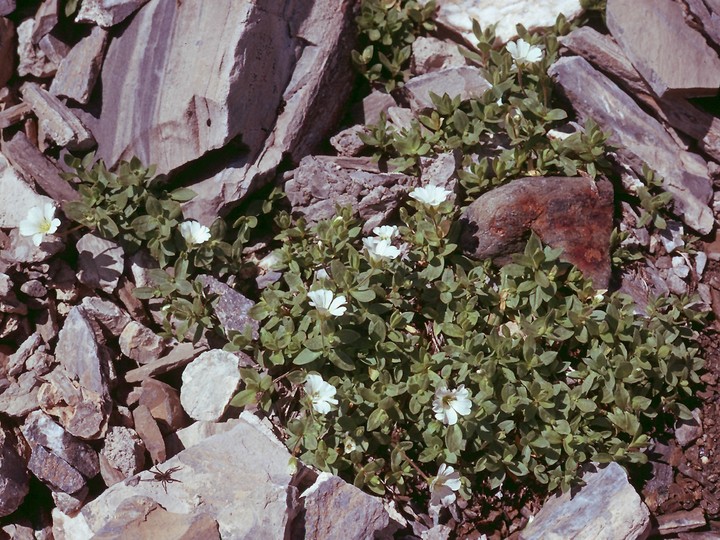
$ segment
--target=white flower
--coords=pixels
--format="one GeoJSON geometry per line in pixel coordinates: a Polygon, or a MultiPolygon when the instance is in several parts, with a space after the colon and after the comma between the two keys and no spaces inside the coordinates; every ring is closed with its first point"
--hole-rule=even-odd
{"type": "Polygon", "coordinates": [[[180,232],[188,245],[201,244],[209,240],[211,236],[209,228],[193,220],[183,221],[179,226],[180,232]]]}
{"type": "Polygon", "coordinates": [[[309,374],[306,378],[304,389],[311,400],[313,408],[319,413],[325,414],[331,411],[331,405],[337,405],[339,400],[332,398],[336,393],[336,389],[330,384],[324,381],[320,375],[314,374],[309,374]]]}
{"type": "Polygon", "coordinates": [[[33,245],[38,246],[42,243],[44,235],[55,233],[61,223],[59,219],[54,217],[56,207],[50,203],[46,203],[41,207],[32,207],[29,211],[27,216],[19,225],[19,231],[22,236],[32,236],[33,245]]]}
{"type": "Polygon", "coordinates": [[[466,415],[470,413],[472,403],[469,397],[469,390],[465,389],[464,385],[460,385],[456,390],[448,390],[446,386],[442,386],[437,389],[435,393],[435,398],[433,402],[433,409],[436,419],[440,420],[447,425],[453,425],[457,423],[458,415],[466,415]]]}
{"type": "Polygon", "coordinates": [[[371,260],[391,259],[395,259],[401,254],[401,250],[394,246],[387,240],[382,240],[377,237],[363,238],[363,243],[371,260]]]}
{"type": "Polygon", "coordinates": [[[436,185],[431,184],[424,187],[419,187],[410,192],[409,196],[424,204],[434,207],[438,206],[447,199],[452,192],[436,185]]]}
{"type": "Polygon", "coordinates": [[[334,296],[332,291],[325,289],[319,289],[314,291],[310,291],[308,294],[310,305],[316,308],[321,312],[329,313],[330,315],[337,316],[343,315],[346,310],[346,297],[342,295],[335,297],[334,296]]]}
{"type": "Polygon", "coordinates": [[[386,226],[375,227],[372,232],[381,240],[385,240],[389,242],[395,237],[399,235],[398,227],[393,225],[394,226],[386,226]]]}
{"type": "Polygon", "coordinates": [[[430,481],[431,501],[431,506],[437,506],[441,505],[447,507],[453,503],[456,499],[455,491],[459,490],[461,486],[461,482],[459,473],[455,471],[453,467],[445,464],[439,466],[438,474],[430,481]]]}
{"type": "Polygon", "coordinates": [[[519,65],[538,62],[543,56],[543,52],[541,48],[536,46],[531,45],[521,38],[514,42],[507,43],[506,48],[511,55],[516,64],[519,65]]]}
{"type": "Polygon", "coordinates": [[[325,268],[320,268],[314,272],[314,276],[315,280],[328,279],[330,278],[329,274],[325,268]]]}

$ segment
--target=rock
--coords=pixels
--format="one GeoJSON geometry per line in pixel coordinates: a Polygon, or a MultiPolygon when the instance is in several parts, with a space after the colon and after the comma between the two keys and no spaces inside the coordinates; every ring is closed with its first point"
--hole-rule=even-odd
{"type": "Polygon", "coordinates": [[[672,0],[607,0],[606,23],[613,36],[623,49],[635,67],[648,83],[659,98],[668,93],[681,95],[685,97],[714,96],[720,86],[720,59],[717,54],[706,42],[702,34],[686,23],[681,4],[672,0]],[[653,32],[647,32],[647,28],[652,28],[653,32]]]}
{"type": "Polygon", "coordinates": [[[115,540],[121,538],[151,538],[157,540],[189,539],[220,540],[221,537],[218,530],[218,523],[209,515],[205,513],[191,514],[169,512],[157,503],[148,498],[138,497],[126,500],[117,510],[117,518],[110,521],[91,538],[95,540],[115,540]]]}
{"type": "MultiPolygon", "coordinates": [[[[81,307],[88,318],[98,323],[115,337],[119,337],[125,328],[131,321],[129,314],[112,302],[96,297],[86,297],[82,299],[81,307]]],[[[96,330],[96,337],[98,333],[96,330]]]]}
{"type": "Polygon", "coordinates": [[[78,538],[68,531],[88,531],[81,538],[89,538],[112,522],[115,531],[122,536],[125,523],[137,521],[138,512],[126,512],[127,505],[136,505],[139,498],[146,498],[151,505],[153,500],[168,512],[187,515],[207,514],[217,521],[221,538],[283,538],[288,524],[298,511],[296,488],[291,486],[292,474],[289,465],[290,454],[282,444],[267,433],[253,416],[243,414],[240,421],[231,431],[213,436],[179,454],[161,465],[159,470],[166,471],[174,467],[179,467],[171,476],[180,482],[166,483],[167,493],[151,472],[142,472],[138,482],[117,483],[89,503],[73,518],[53,513],[56,538],[78,538]]]}
{"type": "Polygon", "coordinates": [[[62,252],[65,247],[65,242],[61,237],[55,236],[45,236],[40,246],[35,246],[31,237],[20,236],[18,229],[12,229],[9,235],[10,245],[7,249],[0,250],[0,261],[9,264],[26,264],[41,263],[49,259],[58,253],[62,252]]]}
{"type": "Polygon", "coordinates": [[[530,524],[520,534],[520,540],[536,540],[552,538],[572,538],[576,540],[595,540],[599,538],[610,538],[619,540],[640,538],[649,531],[650,522],[648,510],[627,480],[627,475],[621,466],[615,463],[611,463],[603,468],[583,474],[583,479],[586,484],[573,493],[569,491],[549,498],[530,524]]]}
{"type": "MultiPolygon", "coordinates": [[[[282,59],[272,70],[268,70],[268,62],[246,65],[245,70],[248,74],[255,69],[261,69],[260,81],[268,71],[281,75],[284,67],[289,76],[286,85],[281,85],[282,96],[276,96],[274,89],[258,86],[257,91],[245,88],[240,105],[243,110],[257,110],[256,122],[246,124],[254,128],[264,126],[270,121],[271,132],[257,138],[263,141],[260,149],[246,139],[247,127],[243,132],[243,141],[250,149],[244,165],[239,168],[230,168],[227,174],[216,175],[191,186],[200,195],[185,205],[185,215],[201,222],[211,221],[242,199],[248,192],[270,179],[280,163],[287,159],[297,163],[316,148],[336,125],[342,114],[345,101],[351,90],[354,74],[347,60],[355,40],[353,0],[317,0],[311,3],[298,3],[286,0],[286,6],[298,6],[285,11],[290,15],[281,23],[280,42],[275,52],[282,59]],[[269,106],[275,111],[278,104],[282,110],[273,124],[273,111],[269,115],[261,113],[269,106]],[[297,59],[292,66],[285,66],[287,56],[297,59]],[[289,40],[285,28],[294,29],[289,40]],[[259,104],[253,104],[256,94],[259,98],[259,104]],[[290,52],[294,47],[299,55],[290,52]]],[[[268,45],[257,40],[260,49],[269,49],[268,45]]],[[[228,2],[234,11],[238,11],[236,2],[228,2]]],[[[268,1],[268,6],[279,6],[278,1],[268,1]]],[[[277,7],[268,11],[277,12],[277,7]]]]}
{"type": "Polygon", "coordinates": [[[203,284],[204,290],[219,297],[214,309],[216,315],[225,332],[233,331],[243,333],[248,327],[254,340],[258,338],[259,322],[249,315],[249,311],[256,304],[254,302],[225,284],[221,282],[209,275],[201,275],[199,278],[203,284]]]}
{"type": "Polygon", "coordinates": [[[52,34],[47,34],[39,41],[38,46],[49,60],[55,65],[58,66],[69,53],[71,49],[69,45],[59,39],[52,34]]]}
{"type": "Polygon", "coordinates": [[[206,439],[212,436],[229,431],[235,427],[242,420],[236,419],[230,419],[223,422],[214,422],[198,421],[185,428],[178,430],[170,440],[172,440],[174,450],[173,454],[176,454],[185,449],[200,443],[206,439]]]}
{"type": "Polygon", "coordinates": [[[24,462],[18,454],[12,438],[9,432],[4,429],[0,429],[0,518],[12,514],[20,505],[29,491],[29,479],[24,462]]]}
{"type": "Polygon", "coordinates": [[[0,0],[0,16],[8,15],[14,11],[16,7],[16,0],[0,0]]]}
{"type": "Polygon", "coordinates": [[[143,467],[145,460],[145,445],[135,430],[120,426],[111,426],[107,432],[100,455],[100,467],[103,479],[108,487],[138,473],[143,467]],[[110,479],[111,474],[108,468],[118,475],[110,479]]]}
{"type": "Polygon", "coordinates": [[[190,362],[198,355],[206,349],[204,346],[195,347],[192,343],[182,343],[178,345],[165,356],[150,362],[138,368],[128,371],[125,376],[125,380],[129,383],[135,383],[143,381],[147,377],[162,374],[184,366],[190,362]]]}
{"type": "Polygon", "coordinates": [[[365,125],[371,125],[379,123],[381,113],[386,112],[389,108],[397,105],[394,98],[389,94],[378,90],[374,90],[362,100],[362,115],[359,121],[365,125]]]}
{"type": "Polygon", "coordinates": [[[0,227],[5,228],[17,228],[20,222],[26,218],[30,209],[36,206],[40,206],[53,201],[45,196],[39,195],[33,190],[27,182],[21,179],[2,154],[0,154],[0,190],[3,195],[3,203],[0,207],[0,227]]]}
{"type": "Polygon", "coordinates": [[[40,411],[36,411],[28,415],[20,429],[31,448],[32,454],[28,468],[40,479],[47,483],[52,488],[70,494],[76,493],[84,487],[87,480],[92,478],[99,473],[99,463],[97,454],[90,446],[80,441],[68,433],[45,413],[40,411]]]}
{"type": "Polygon", "coordinates": [[[340,156],[358,156],[366,146],[359,135],[370,135],[369,129],[362,125],[356,125],[341,131],[330,139],[330,143],[340,156]]]}
{"type": "Polygon", "coordinates": [[[139,404],[147,407],[153,417],[157,422],[162,432],[166,434],[176,431],[186,426],[188,422],[187,417],[182,407],[178,392],[174,388],[167,384],[149,377],[142,382],[142,391],[139,398],[139,404]]]}
{"type": "Polygon", "coordinates": [[[345,165],[356,162],[357,168],[342,166],[332,158],[319,156],[308,156],[301,161],[299,166],[294,172],[294,177],[286,183],[285,190],[294,212],[303,216],[311,223],[336,216],[336,206],[351,206],[363,222],[363,231],[367,234],[388,219],[397,209],[405,193],[419,185],[418,179],[403,174],[393,173],[381,173],[376,169],[372,172],[372,166],[366,158],[358,158],[353,162],[346,158],[341,162],[345,165]]]}
{"type": "Polygon", "coordinates": [[[144,405],[140,405],[133,410],[133,417],[135,429],[137,433],[141,438],[154,464],[161,463],[167,459],[166,447],[159,427],[148,408],[144,405]]]}
{"type": "MultiPolygon", "coordinates": [[[[87,104],[100,74],[101,68],[108,39],[108,32],[97,25],[92,30],[89,36],[82,39],[59,64],[57,72],[50,87],[50,93],[56,96],[66,97],[82,104],[87,104]]],[[[83,7],[89,4],[84,3],[83,7]]]]}
{"type": "Polygon", "coordinates": [[[82,403],[85,414],[77,417],[73,414],[71,418],[83,419],[85,421],[68,423],[65,427],[72,434],[85,439],[101,438],[106,428],[111,405],[108,388],[109,362],[107,353],[97,342],[92,327],[79,307],[72,307],[59,334],[55,355],[70,379],[79,387],[83,398],[82,403]]]}
{"type": "Polygon", "coordinates": [[[516,25],[521,24],[530,30],[554,25],[559,14],[564,14],[569,21],[582,14],[581,2],[577,0],[546,0],[542,2],[538,2],[531,0],[518,0],[500,5],[493,0],[437,0],[438,8],[436,19],[440,24],[458,32],[469,42],[475,44],[477,41],[472,32],[472,20],[477,18],[483,29],[496,23],[496,36],[504,43],[517,35],[516,25]]]}
{"type": "MultiPolygon", "coordinates": [[[[20,104],[11,106],[0,112],[0,128],[6,128],[22,121],[31,111],[30,107],[26,103],[22,102],[20,104]]],[[[2,23],[2,19],[0,19],[0,26],[2,23]]]]}
{"type": "Polygon", "coordinates": [[[305,537],[317,540],[332,540],[340,538],[367,539],[376,538],[378,533],[387,527],[390,521],[381,499],[367,494],[330,473],[320,473],[314,484],[301,495],[305,508],[304,523],[305,537]]]}
{"type": "Polygon", "coordinates": [[[672,467],[664,463],[656,462],[651,463],[652,469],[651,478],[644,484],[642,492],[643,496],[643,500],[651,512],[655,512],[659,507],[669,499],[671,486],[674,481],[674,472],[672,467]]]}
{"type": "Polygon", "coordinates": [[[21,374],[16,381],[11,382],[10,384],[4,391],[0,392],[0,412],[8,416],[16,418],[23,418],[33,411],[40,408],[38,397],[40,387],[42,383],[33,373],[27,372],[21,374]]]}
{"type": "Polygon", "coordinates": [[[57,98],[35,83],[27,82],[21,88],[23,100],[29,104],[39,121],[39,137],[41,141],[50,141],[60,147],[66,147],[70,150],[79,151],[88,150],[96,144],[92,135],[77,117],[57,98]]]}
{"type": "Polygon", "coordinates": [[[87,484],[75,493],[69,494],[62,491],[52,491],[51,495],[57,509],[67,514],[74,514],[81,508],[89,493],[87,484]]]}
{"type": "Polygon", "coordinates": [[[132,320],[125,327],[120,336],[119,341],[120,348],[123,354],[136,361],[141,364],[146,364],[161,357],[165,349],[165,341],[145,326],[132,320]]]}
{"type": "Polygon", "coordinates": [[[668,536],[687,531],[704,527],[707,524],[703,509],[704,508],[698,507],[690,511],[679,511],[668,514],[661,515],[656,517],[657,521],[657,532],[664,536],[668,536]]]}
{"type": "Polygon", "coordinates": [[[78,255],[78,269],[77,277],[80,282],[92,288],[98,288],[109,294],[113,293],[124,270],[124,251],[118,244],[110,240],[101,238],[92,233],[87,233],[76,244],[78,255]]]}
{"type": "Polygon", "coordinates": [[[467,61],[464,56],[459,52],[459,48],[457,44],[432,37],[418,36],[412,44],[411,70],[416,75],[420,75],[446,68],[465,66],[467,61]]]}
{"type": "Polygon", "coordinates": [[[422,185],[434,185],[443,186],[447,189],[454,191],[457,180],[456,174],[458,167],[460,154],[456,154],[451,152],[447,152],[430,158],[420,157],[420,167],[421,171],[420,176],[422,185]]]}
{"type": "Polygon", "coordinates": [[[8,376],[15,377],[25,371],[25,363],[41,345],[42,341],[40,334],[36,331],[24,341],[18,348],[16,352],[9,356],[6,371],[8,376]]]}
{"type": "Polygon", "coordinates": [[[600,73],[593,69],[587,61],[579,57],[560,59],[549,69],[549,73],[560,85],[581,119],[591,118],[597,122],[601,129],[612,132],[609,142],[618,147],[617,153],[639,174],[643,162],[663,176],[665,189],[673,195],[676,213],[681,214],[685,223],[702,234],[709,233],[715,221],[708,204],[712,197],[712,186],[706,164],[699,156],[680,149],[656,119],[645,113],[634,101],[600,73]]]}
{"type": "Polygon", "coordinates": [[[13,289],[13,284],[9,276],[3,273],[0,273],[0,312],[9,313],[18,313],[23,315],[27,314],[27,306],[19,301],[13,289]]]}
{"type": "MultiPolygon", "coordinates": [[[[0,16],[0,88],[5,86],[13,74],[15,65],[15,42],[16,34],[14,24],[10,20],[0,16]]],[[[0,14],[2,14],[2,0],[0,0],[0,14]]]]}
{"type": "Polygon", "coordinates": [[[58,11],[58,0],[43,0],[40,6],[35,13],[35,23],[32,35],[32,43],[37,45],[42,38],[53,30],[53,29],[58,23],[59,18],[58,11]]]}
{"type": "Polygon", "coordinates": [[[20,288],[21,292],[32,298],[44,298],[47,294],[47,288],[38,280],[29,280],[22,284],[20,288]]]}
{"type": "Polygon", "coordinates": [[[236,392],[241,381],[239,369],[243,364],[241,357],[235,354],[220,350],[211,350],[203,353],[189,364],[183,372],[180,397],[183,408],[188,415],[195,420],[216,421],[222,416],[236,392]]]}
{"type": "Polygon", "coordinates": [[[675,436],[681,447],[686,447],[703,435],[703,429],[701,416],[702,412],[701,409],[694,409],[692,412],[693,420],[677,420],[675,427],[675,436]]]}
{"type": "Polygon", "coordinates": [[[76,18],[76,22],[93,23],[101,27],[106,28],[120,23],[148,2],[148,0],[84,0],[80,10],[76,18]]]}
{"type": "Polygon", "coordinates": [[[29,140],[23,132],[18,132],[9,140],[3,140],[0,145],[0,150],[20,175],[28,181],[33,181],[38,184],[43,191],[58,203],[62,203],[79,199],[79,194],[73,189],[69,183],[60,176],[60,171],[56,165],[45,157],[29,140]]]}
{"type": "Polygon", "coordinates": [[[448,68],[411,78],[403,87],[401,91],[409,102],[412,110],[417,111],[434,107],[430,96],[431,92],[440,96],[446,93],[451,97],[459,96],[463,101],[473,98],[480,98],[492,85],[484,77],[481,69],[470,66],[448,68]]]}
{"type": "Polygon", "coordinates": [[[476,259],[497,258],[501,264],[508,260],[509,254],[523,252],[530,230],[534,231],[543,243],[556,248],[563,248],[561,259],[574,264],[588,277],[592,279],[595,287],[600,289],[608,287],[611,270],[610,265],[610,235],[612,231],[613,207],[613,187],[606,179],[597,182],[589,178],[529,177],[516,180],[482,195],[467,208],[461,219],[463,229],[459,245],[467,255],[476,259]]]}
{"type": "Polygon", "coordinates": [[[696,20],[702,27],[702,31],[716,44],[720,44],[720,13],[713,13],[708,9],[709,5],[713,0],[709,0],[708,5],[702,0],[686,0],[686,4],[693,16],[692,18],[687,17],[688,14],[685,14],[688,19],[688,24],[694,24],[696,20]]]}
{"type": "Polygon", "coordinates": [[[17,73],[21,78],[30,75],[40,78],[46,78],[55,74],[58,66],[49,59],[47,57],[42,50],[35,46],[32,41],[32,36],[34,31],[35,23],[33,19],[27,19],[17,27],[19,63],[17,67],[17,73]]]}

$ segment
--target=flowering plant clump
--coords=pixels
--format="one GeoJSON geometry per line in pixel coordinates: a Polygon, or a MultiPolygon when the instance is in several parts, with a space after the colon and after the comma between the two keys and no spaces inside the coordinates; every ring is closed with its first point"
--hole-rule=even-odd
{"type": "Polygon", "coordinates": [[[274,255],[283,278],[266,289],[251,314],[262,322],[258,342],[239,335],[226,348],[253,354],[259,368],[242,370],[246,387],[233,399],[234,406],[257,405],[283,421],[287,445],[305,462],[345,477],[379,495],[424,495],[432,513],[478,490],[501,490],[506,478],[530,477],[550,488],[571,486],[580,465],[588,461],[644,461],[648,427],[665,416],[689,416],[679,397],[688,394],[702,364],[693,341],[693,326],[700,317],[687,307],[689,299],[658,299],[649,317],[636,316],[630,299],[615,292],[599,295],[579,271],[559,261],[560,251],[545,247],[533,236],[523,254],[499,270],[488,262],[468,260],[458,249],[458,209],[443,197],[409,197],[408,207],[401,208],[397,228],[375,228],[372,242],[402,245],[402,255],[378,262],[350,208],[341,209],[338,216],[312,226],[281,213],[277,219],[279,248],[274,255]]]}
{"type": "Polygon", "coordinates": [[[19,225],[19,231],[22,236],[31,236],[34,246],[39,246],[42,242],[45,236],[56,232],[61,223],[59,219],[54,217],[56,208],[52,203],[46,203],[39,207],[32,207],[29,211],[27,216],[19,225]]]}
{"type": "Polygon", "coordinates": [[[210,240],[211,236],[210,229],[196,221],[191,220],[180,223],[179,228],[181,235],[189,246],[202,244],[210,240]]]}
{"type": "Polygon", "coordinates": [[[511,42],[506,45],[506,49],[510,54],[517,65],[524,65],[530,63],[535,63],[541,60],[543,55],[542,49],[540,47],[531,45],[521,38],[515,42],[511,42]]]}

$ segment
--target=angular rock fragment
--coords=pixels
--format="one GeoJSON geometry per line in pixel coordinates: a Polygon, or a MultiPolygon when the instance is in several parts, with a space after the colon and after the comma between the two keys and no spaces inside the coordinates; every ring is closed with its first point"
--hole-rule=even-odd
{"type": "Polygon", "coordinates": [[[16,418],[23,418],[31,412],[40,408],[38,396],[42,381],[37,378],[34,373],[28,372],[21,374],[16,381],[12,381],[7,388],[0,393],[0,413],[16,418]]]}
{"type": "Polygon", "coordinates": [[[412,46],[411,69],[416,76],[450,67],[466,66],[466,59],[459,51],[458,44],[431,37],[420,36],[415,39],[412,46]]]}
{"type": "Polygon", "coordinates": [[[119,337],[124,329],[131,321],[130,315],[112,302],[96,297],[84,297],[81,305],[83,310],[88,316],[110,332],[114,337],[119,337]]]}
{"type": "Polygon", "coordinates": [[[706,42],[702,35],[686,23],[681,4],[673,0],[608,0],[606,14],[607,26],[615,39],[623,49],[637,70],[645,79],[659,98],[668,93],[681,95],[685,97],[714,96],[720,86],[720,57],[706,42]]]}
{"type": "Polygon", "coordinates": [[[369,495],[329,473],[320,473],[314,484],[300,496],[305,502],[304,528],[306,537],[318,540],[333,540],[339,538],[376,538],[388,525],[390,520],[381,499],[369,495]]]}
{"type": "Polygon", "coordinates": [[[119,345],[122,352],[125,355],[141,364],[146,364],[159,358],[165,350],[165,343],[163,339],[145,326],[135,321],[131,321],[124,328],[119,338],[119,345]]]}
{"type": "Polygon", "coordinates": [[[40,140],[48,140],[60,147],[66,147],[70,150],[88,150],[96,144],[92,135],[72,112],[57,98],[35,83],[27,82],[22,86],[21,91],[24,101],[28,103],[39,120],[39,134],[40,140]]]}
{"type": "Polygon", "coordinates": [[[242,333],[249,328],[253,339],[257,339],[258,333],[259,323],[249,315],[249,311],[255,304],[254,302],[225,284],[221,282],[209,275],[201,275],[199,278],[203,284],[205,291],[218,297],[214,310],[225,332],[233,331],[242,333]]]}
{"type": "Polygon", "coordinates": [[[145,460],[145,445],[135,430],[120,426],[113,426],[108,429],[100,455],[100,468],[107,487],[139,472],[143,467],[145,460]],[[115,480],[109,482],[110,468],[116,475],[115,480]]]}
{"type": "Polygon", "coordinates": [[[110,294],[114,292],[124,268],[124,251],[116,242],[99,237],[92,233],[88,233],[78,240],[77,245],[79,270],[77,276],[80,282],[92,288],[98,288],[110,294]]]}
{"type": "Polygon", "coordinates": [[[386,113],[389,108],[397,105],[396,101],[390,94],[376,90],[374,90],[362,100],[362,116],[358,120],[365,125],[377,124],[380,120],[381,113],[386,113]]]}
{"type": "Polygon", "coordinates": [[[125,376],[125,380],[130,383],[142,382],[146,377],[162,374],[181,367],[189,363],[197,356],[207,348],[205,347],[196,347],[191,343],[183,343],[178,345],[165,356],[150,362],[138,368],[128,371],[125,376]]]}
{"type": "Polygon", "coordinates": [[[574,496],[570,491],[549,498],[535,518],[520,534],[520,540],[539,540],[549,538],[573,538],[577,540],[595,540],[599,538],[610,538],[620,540],[630,540],[643,537],[648,531],[650,526],[649,511],[628,481],[625,471],[617,463],[611,463],[603,468],[592,472],[588,471],[582,476],[585,483],[574,496]]]}
{"type": "Polygon", "coordinates": [[[551,26],[555,24],[558,15],[562,13],[569,21],[582,13],[581,1],[577,0],[546,0],[539,2],[532,0],[517,0],[500,4],[494,0],[438,0],[438,8],[437,19],[440,24],[461,33],[468,42],[475,44],[477,41],[472,32],[472,20],[477,18],[483,29],[493,24],[497,24],[495,31],[498,38],[504,42],[509,40],[517,35],[516,24],[521,24],[529,29],[551,26]]]}
{"type": "Polygon", "coordinates": [[[362,125],[356,125],[341,131],[330,139],[330,143],[340,156],[355,156],[361,153],[366,146],[359,135],[370,135],[369,129],[362,125]]]}
{"type": "Polygon", "coordinates": [[[381,225],[397,210],[405,193],[419,185],[419,179],[396,173],[381,173],[365,158],[345,158],[340,161],[329,157],[317,156],[308,156],[301,161],[299,166],[294,172],[293,178],[286,183],[285,190],[294,212],[302,215],[311,223],[336,216],[336,206],[351,206],[360,217],[363,223],[363,231],[368,235],[374,227],[381,225]]]}
{"type": "Polygon", "coordinates": [[[99,438],[103,435],[106,428],[111,405],[108,386],[109,368],[108,354],[102,346],[97,343],[93,328],[79,307],[72,307],[59,334],[55,355],[67,374],[68,378],[78,386],[82,394],[82,409],[84,414],[80,416],[73,415],[69,418],[77,418],[78,422],[69,422],[65,427],[74,435],[87,439],[99,438]]]}
{"type": "Polygon", "coordinates": [[[43,0],[40,6],[35,13],[35,23],[32,35],[32,43],[37,45],[42,38],[53,30],[54,27],[58,24],[59,18],[58,10],[59,4],[58,0],[43,0]]]}
{"type": "Polygon", "coordinates": [[[42,263],[65,249],[65,241],[60,236],[45,236],[40,246],[35,246],[31,237],[21,236],[17,228],[13,228],[9,235],[10,245],[6,248],[0,251],[0,260],[8,264],[26,263],[30,264],[35,263],[42,263]]]}
{"type": "Polygon", "coordinates": [[[13,284],[9,276],[3,273],[0,273],[0,312],[9,313],[18,313],[23,315],[27,314],[27,306],[19,301],[13,289],[13,284]]]}
{"type": "MultiPolygon", "coordinates": [[[[0,88],[4,87],[13,74],[15,61],[15,40],[16,36],[15,27],[12,21],[0,16],[0,88]]],[[[2,0],[0,0],[0,14],[2,11],[2,0]]]]}
{"type": "Polygon", "coordinates": [[[87,104],[100,74],[109,32],[97,26],[92,29],[90,35],[80,41],[60,63],[50,88],[50,93],[57,96],[67,97],[81,104],[87,104]]]}
{"type": "Polygon", "coordinates": [[[463,101],[473,98],[480,98],[492,86],[483,76],[482,69],[470,66],[462,66],[460,67],[452,67],[414,77],[408,81],[402,89],[402,93],[408,100],[413,111],[434,107],[430,94],[431,93],[441,96],[446,93],[451,97],[460,96],[463,101]]]}
{"type": "Polygon", "coordinates": [[[40,48],[35,46],[32,41],[32,36],[34,31],[35,23],[33,19],[27,19],[20,24],[17,28],[18,46],[18,53],[19,61],[17,69],[18,75],[22,77],[30,75],[40,78],[46,78],[54,75],[57,70],[58,65],[51,61],[40,48]]]}
{"type": "Polygon", "coordinates": [[[83,0],[81,8],[76,18],[76,22],[94,23],[99,26],[105,28],[115,25],[121,22],[131,15],[149,1],[147,0],[83,0]]]}
{"type": "Polygon", "coordinates": [[[188,419],[182,406],[178,392],[174,388],[167,384],[151,378],[143,380],[142,387],[139,399],[139,404],[147,407],[153,417],[157,422],[162,432],[167,434],[183,428],[188,423],[188,419]]]}
{"type": "Polygon", "coordinates": [[[63,60],[70,52],[70,46],[56,37],[52,34],[47,34],[39,41],[38,46],[49,60],[55,65],[59,66],[63,60]]]}
{"type": "Polygon", "coordinates": [[[667,536],[704,527],[707,523],[704,513],[703,508],[698,507],[690,511],[680,511],[662,515],[657,517],[657,532],[663,536],[667,536]]]}
{"type": "Polygon", "coordinates": [[[179,466],[171,477],[181,481],[166,484],[167,496],[161,483],[153,480],[154,474],[148,471],[141,473],[139,482],[116,484],[88,504],[73,518],[53,512],[56,538],[69,537],[70,531],[84,531],[85,537],[91,537],[112,523],[112,530],[122,534],[126,523],[137,522],[138,512],[125,512],[126,505],[136,505],[141,498],[160,503],[168,512],[193,516],[205,513],[217,521],[221,538],[284,538],[288,524],[299,510],[296,489],[290,485],[292,473],[288,465],[290,455],[286,448],[258,425],[259,421],[252,416],[243,414],[240,421],[232,430],[209,438],[177,455],[158,467],[163,471],[179,466]]]}
{"type": "Polygon", "coordinates": [[[18,173],[28,181],[34,181],[46,194],[59,203],[77,200],[79,195],[66,180],[60,176],[60,171],[56,165],[49,160],[32,144],[24,133],[18,131],[11,140],[3,141],[0,145],[0,150],[18,173]]]}
{"type": "Polygon", "coordinates": [[[153,463],[162,463],[167,459],[167,455],[165,443],[161,432],[157,423],[153,417],[149,409],[144,405],[140,405],[133,410],[133,417],[135,430],[142,440],[151,458],[153,463]]]}
{"type": "Polygon", "coordinates": [[[18,454],[12,438],[8,432],[0,428],[0,517],[6,516],[14,512],[20,505],[29,491],[29,479],[24,462],[18,454]]]}
{"type": "Polygon", "coordinates": [[[0,16],[4,16],[8,15],[14,11],[16,6],[16,0],[0,0],[0,16]]]}
{"type": "Polygon", "coordinates": [[[28,337],[13,354],[9,357],[7,365],[7,374],[12,377],[16,377],[25,370],[25,363],[41,345],[42,341],[40,334],[37,332],[28,337]]]}
{"type": "Polygon", "coordinates": [[[575,265],[588,277],[592,278],[595,288],[607,288],[610,276],[610,238],[613,220],[613,187],[606,179],[596,183],[591,178],[530,177],[516,180],[482,195],[467,208],[461,219],[463,229],[460,244],[466,255],[479,259],[499,258],[502,263],[510,254],[522,252],[532,229],[545,244],[564,250],[560,258],[575,265]]]}
{"type": "Polygon", "coordinates": [[[22,101],[20,104],[11,106],[0,112],[0,129],[6,128],[22,121],[31,111],[30,106],[22,101]]]}
{"type": "Polygon", "coordinates": [[[641,172],[643,162],[663,176],[665,189],[673,195],[676,212],[680,214],[686,224],[703,234],[709,233],[715,223],[712,212],[708,205],[713,193],[707,165],[698,155],[686,152],[679,148],[658,121],[648,115],[626,94],[581,57],[566,57],[559,60],[549,69],[549,73],[560,85],[581,119],[593,118],[604,131],[611,132],[610,142],[618,147],[618,154],[637,172],[641,172]]]}
{"type": "Polygon", "coordinates": [[[182,376],[182,384],[180,397],[182,405],[186,413],[195,420],[216,421],[222,416],[236,392],[241,381],[239,369],[243,364],[243,359],[238,355],[220,350],[210,350],[200,355],[184,369],[182,376]]]}

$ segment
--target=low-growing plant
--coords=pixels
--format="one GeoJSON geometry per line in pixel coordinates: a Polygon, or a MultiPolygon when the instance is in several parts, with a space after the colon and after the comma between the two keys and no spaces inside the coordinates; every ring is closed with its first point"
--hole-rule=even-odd
{"type": "Polygon", "coordinates": [[[560,251],[544,247],[532,236],[523,255],[497,271],[489,262],[469,260],[457,249],[457,208],[449,201],[439,203],[414,191],[408,209],[401,210],[401,227],[375,228],[374,235],[363,237],[361,226],[345,208],[334,218],[311,226],[283,215],[278,256],[284,271],[282,280],[265,290],[253,313],[262,323],[258,343],[238,341],[228,349],[243,347],[255,356],[259,370],[242,373],[247,388],[236,397],[235,406],[255,404],[284,420],[288,447],[305,462],[354,479],[354,483],[380,495],[414,494],[418,488],[438,486],[438,466],[451,465],[462,474],[461,496],[467,498],[482,486],[497,490],[507,477],[530,477],[550,488],[571,486],[580,465],[588,461],[643,462],[651,428],[665,415],[690,416],[680,398],[688,395],[702,363],[695,345],[693,325],[699,318],[682,298],[656,299],[647,318],[635,315],[629,297],[596,291],[577,269],[559,261],[560,251]],[[417,481],[419,471],[428,485],[417,481]]]}
{"type": "Polygon", "coordinates": [[[388,92],[403,84],[409,78],[409,63],[411,55],[411,46],[416,37],[436,28],[432,17],[436,8],[434,0],[423,4],[415,0],[363,0],[360,7],[360,13],[356,19],[360,51],[352,51],[353,63],[358,71],[372,84],[383,85],[388,92]]]}

